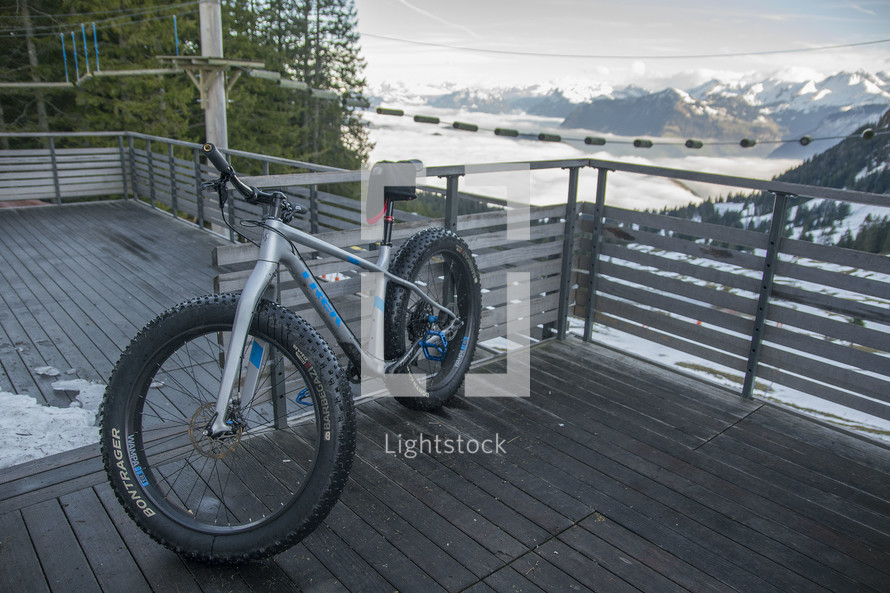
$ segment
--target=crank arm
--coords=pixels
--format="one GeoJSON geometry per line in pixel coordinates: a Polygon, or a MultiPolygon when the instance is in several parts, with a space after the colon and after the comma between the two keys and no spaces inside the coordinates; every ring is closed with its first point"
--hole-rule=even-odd
{"type": "Polygon", "coordinates": [[[384,365],[384,374],[392,374],[396,373],[406,366],[410,362],[419,354],[421,347],[421,340],[417,340],[402,357],[392,362],[390,362],[384,365]]]}

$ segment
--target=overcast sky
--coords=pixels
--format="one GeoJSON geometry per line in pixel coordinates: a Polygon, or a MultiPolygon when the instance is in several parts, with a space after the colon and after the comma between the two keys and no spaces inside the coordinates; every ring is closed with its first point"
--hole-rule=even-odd
{"type": "Polygon", "coordinates": [[[418,85],[447,81],[469,86],[522,85],[576,78],[619,86],[634,83],[651,89],[669,86],[689,87],[714,77],[726,79],[752,78],[780,72],[783,77],[797,80],[816,78],[843,70],[890,71],[890,43],[869,43],[890,38],[890,0],[829,1],[823,0],[749,0],[729,2],[718,0],[622,0],[606,2],[587,0],[356,0],[363,55],[368,63],[366,74],[371,85],[394,80],[418,85]],[[868,43],[857,47],[754,56],[710,57],[703,56],[782,50],[793,50],[868,43]]]}

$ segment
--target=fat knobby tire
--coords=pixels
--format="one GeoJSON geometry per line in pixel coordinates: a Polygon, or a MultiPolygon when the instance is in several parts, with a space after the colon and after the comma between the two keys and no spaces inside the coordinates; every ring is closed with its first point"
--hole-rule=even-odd
{"type": "Polygon", "coordinates": [[[112,373],[100,413],[102,458],[115,494],[128,513],[143,530],[160,543],[184,556],[208,562],[235,564],[270,556],[296,543],[314,530],[334,506],[347,480],[355,449],[355,415],[349,383],[333,352],[309,324],[291,312],[268,301],[262,301],[256,311],[250,333],[286,353],[304,376],[313,375],[312,394],[317,416],[322,408],[330,429],[329,440],[319,439],[315,451],[315,462],[305,477],[302,488],[282,505],[282,510],[260,520],[230,529],[216,530],[196,521],[190,523],[180,510],[164,501],[164,493],[146,478],[152,468],[137,465],[146,463],[149,455],[133,446],[133,435],[142,424],[141,410],[154,375],[167,355],[198,332],[231,331],[238,299],[236,293],[201,297],[173,307],[148,324],[129,344],[112,373]]]}
{"type": "MultiPolygon", "coordinates": [[[[451,231],[440,227],[432,227],[417,232],[402,245],[390,266],[390,272],[401,278],[414,281],[432,257],[444,257],[450,264],[459,282],[458,295],[462,311],[458,312],[465,324],[457,335],[457,339],[449,345],[448,352],[439,372],[429,386],[414,385],[418,396],[404,396],[397,394],[396,400],[412,410],[433,411],[443,406],[455,395],[462,384],[473,357],[479,332],[481,307],[481,277],[470,250],[464,240],[451,231]]],[[[387,288],[385,304],[384,353],[387,360],[396,359],[404,353],[409,345],[406,336],[406,325],[409,321],[409,304],[412,298],[418,299],[410,290],[391,281],[387,288]]]]}

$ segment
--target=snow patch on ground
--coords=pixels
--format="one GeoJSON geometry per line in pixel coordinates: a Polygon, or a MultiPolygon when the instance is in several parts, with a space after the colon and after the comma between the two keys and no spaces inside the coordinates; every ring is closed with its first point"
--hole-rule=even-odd
{"type": "MultiPolygon", "coordinates": [[[[38,404],[36,399],[28,395],[0,391],[0,407],[4,412],[0,417],[0,468],[8,467],[85,446],[97,443],[99,435],[96,423],[96,416],[104,394],[105,386],[80,379],[56,381],[52,385],[54,390],[70,392],[77,391],[77,396],[67,409],[38,404]]],[[[55,369],[55,374],[34,369],[39,375],[56,376],[60,373],[55,369]]]]}
{"type": "MultiPolygon", "coordinates": [[[[593,328],[592,341],[671,368],[684,373],[694,375],[713,383],[741,392],[743,376],[737,371],[642,338],[595,323],[593,328]]],[[[755,385],[754,396],[864,435],[890,444],[890,422],[777,384],[764,384],[758,381],[755,385]]],[[[570,317],[570,332],[580,335],[583,330],[584,320],[570,317]]]]}

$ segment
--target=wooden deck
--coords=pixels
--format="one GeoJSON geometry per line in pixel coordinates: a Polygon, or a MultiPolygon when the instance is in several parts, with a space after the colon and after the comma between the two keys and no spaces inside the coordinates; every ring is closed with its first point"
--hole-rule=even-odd
{"type": "MultiPolygon", "coordinates": [[[[412,412],[387,399],[365,402],[358,407],[358,447],[351,478],[339,502],[322,526],[297,546],[267,562],[236,568],[207,566],[183,560],[154,543],[127,518],[107,485],[96,445],[0,471],[0,591],[276,591],[430,592],[435,591],[600,591],[887,592],[890,581],[890,452],[887,448],[813,422],[767,404],[742,400],[716,387],[611,350],[573,340],[540,344],[531,351],[532,397],[525,399],[464,398],[436,414],[412,412]],[[392,454],[399,437],[504,439],[503,454],[392,454]]],[[[129,294],[122,290],[115,306],[135,327],[165,305],[158,294],[157,309],[140,301],[138,313],[126,314],[129,294]]],[[[61,307],[70,296],[48,290],[37,298],[44,308],[61,307]]],[[[88,303],[101,295],[110,308],[118,290],[98,290],[83,297],[88,303]]],[[[108,337],[104,360],[116,360],[119,341],[108,337]]],[[[99,326],[94,331],[127,334],[127,329],[99,326]]],[[[481,368],[479,372],[499,372],[497,361],[481,368]]],[[[8,309],[1,312],[3,321],[17,318],[8,309]]],[[[103,254],[114,261],[123,254],[112,251],[103,254]]],[[[9,225],[0,222],[3,242],[9,225]]],[[[47,337],[62,330],[45,327],[47,337]]]]}
{"type": "Polygon", "coordinates": [[[105,202],[64,206],[0,209],[0,389],[30,395],[48,404],[67,405],[69,396],[52,390],[52,381],[78,378],[105,383],[123,347],[148,321],[168,307],[187,298],[210,292],[215,271],[210,264],[210,250],[222,241],[150,208],[131,202],[105,202]],[[56,368],[60,374],[54,377],[34,371],[43,367],[56,368]]]}

